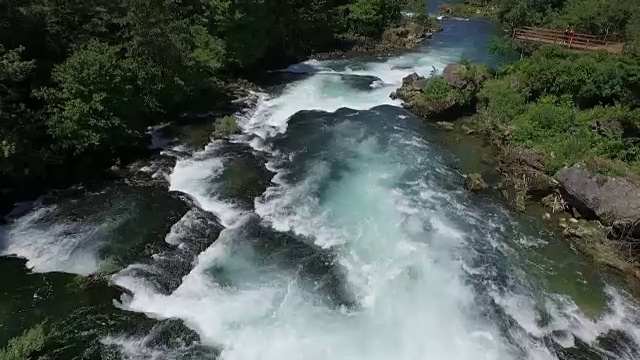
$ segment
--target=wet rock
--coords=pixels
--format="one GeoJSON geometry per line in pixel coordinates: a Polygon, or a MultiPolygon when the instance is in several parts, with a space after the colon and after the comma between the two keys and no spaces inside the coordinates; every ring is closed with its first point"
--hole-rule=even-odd
{"type": "Polygon", "coordinates": [[[543,219],[549,221],[547,220],[551,220],[551,215],[550,213],[546,213],[543,215],[543,219]]]}
{"type": "Polygon", "coordinates": [[[423,88],[425,88],[428,83],[428,79],[417,74],[417,73],[413,73],[402,79],[402,86],[396,91],[391,93],[390,97],[395,100],[396,99],[400,99],[406,101],[410,101],[415,100],[414,97],[420,94],[423,88]]]}
{"type": "Polygon", "coordinates": [[[587,168],[584,163],[560,170],[555,176],[561,186],[562,195],[571,208],[578,212],[583,219],[592,220],[596,219],[608,226],[612,226],[618,234],[627,236],[640,237],[640,195],[640,187],[634,182],[625,178],[607,176],[596,173],[587,168]]]}
{"type": "Polygon", "coordinates": [[[264,159],[259,158],[250,152],[246,150],[241,153],[237,153],[225,160],[225,166],[222,175],[225,193],[236,201],[240,201],[248,206],[252,206],[255,198],[261,195],[269,185],[272,175],[266,168],[264,164],[264,159]]]}
{"type": "Polygon", "coordinates": [[[640,268],[636,262],[627,258],[625,243],[615,243],[607,238],[611,228],[604,227],[599,221],[592,221],[571,219],[575,221],[564,222],[560,227],[563,228],[563,234],[565,238],[575,244],[578,250],[592,257],[598,263],[605,265],[636,277],[640,280],[640,268]]]}
{"type": "Polygon", "coordinates": [[[461,130],[465,132],[467,135],[471,135],[475,133],[475,130],[465,125],[462,125],[461,128],[461,130]]]}
{"type": "Polygon", "coordinates": [[[472,173],[465,176],[465,178],[464,185],[466,189],[472,192],[478,192],[484,190],[486,190],[488,187],[486,183],[483,179],[481,175],[477,173],[472,173]]]}

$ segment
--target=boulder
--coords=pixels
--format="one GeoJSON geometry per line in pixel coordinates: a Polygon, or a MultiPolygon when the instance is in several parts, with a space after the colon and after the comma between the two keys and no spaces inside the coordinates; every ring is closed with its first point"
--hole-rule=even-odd
{"type": "Polygon", "coordinates": [[[457,63],[459,64],[448,64],[443,71],[443,76],[449,86],[458,89],[463,89],[476,92],[479,89],[481,85],[489,76],[488,68],[478,65],[466,65],[457,63]]]}
{"type": "Polygon", "coordinates": [[[404,78],[402,85],[397,91],[391,94],[391,98],[404,100],[403,107],[420,116],[433,120],[445,119],[449,120],[457,118],[471,112],[475,105],[475,95],[479,89],[481,84],[488,76],[488,71],[484,67],[473,65],[451,64],[444,69],[443,74],[426,78],[414,73],[404,78]]]}
{"type": "Polygon", "coordinates": [[[640,186],[627,178],[606,176],[593,172],[584,164],[579,164],[574,166],[561,169],[555,176],[561,186],[561,192],[568,205],[577,211],[582,218],[589,220],[597,219],[607,226],[612,226],[619,235],[630,235],[634,237],[640,237],[640,195],[640,186]]]}
{"type": "Polygon", "coordinates": [[[477,173],[472,173],[465,176],[465,178],[464,185],[466,189],[472,192],[476,192],[484,190],[486,190],[488,187],[486,183],[483,179],[481,175],[477,173]]]}
{"type": "Polygon", "coordinates": [[[468,79],[466,78],[466,74],[468,70],[467,66],[460,64],[450,64],[445,67],[442,74],[448,85],[449,85],[455,88],[462,88],[468,85],[468,79]]]}

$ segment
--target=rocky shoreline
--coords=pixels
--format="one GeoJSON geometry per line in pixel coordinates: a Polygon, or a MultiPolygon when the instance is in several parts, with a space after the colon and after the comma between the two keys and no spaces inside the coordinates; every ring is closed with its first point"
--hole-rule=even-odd
{"type": "Polygon", "coordinates": [[[310,56],[309,59],[316,60],[327,60],[348,59],[360,57],[377,57],[397,55],[415,48],[425,40],[431,38],[435,32],[443,31],[441,26],[426,26],[414,22],[410,22],[386,29],[383,33],[381,39],[376,39],[364,37],[345,39],[346,45],[344,49],[338,49],[333,51],[317,53],[310,56]]]}
{"type": "Polygon", "coordinates": [[[471,192],[480,193],[489,189],[497,191],[514,211],[525,212],[530,204],[540,204],[548,208],[543,217],[553,230],[558,231],[580,251],[591,257],[598,263],[620,271],[640,281],[640,263],[634,255],[640,248],[640,183],[633,178],[601,174],[590,164],[584,162],[565,167],[553,174],[546,172],[548,163],[553,160],[553,154],[544,154],[527,147],[509,144],[504,133],[510,130],[487,127],[480,119],[481,107],[477,102],[477,91],[489,75],[487,69],[478,65],[464,64],[451,64],[445,68],[441,75],[427,78],[414,74],[405,77],[402,86],[390,96],[404,100],[403,107],[415,114],[458,136],[479,136],[498,154],[494,160],[495,169],[501,176],[501,180],[494,187],[487,186],[479,174],[471,173],[466,176],[465,187],[471,192]]]}

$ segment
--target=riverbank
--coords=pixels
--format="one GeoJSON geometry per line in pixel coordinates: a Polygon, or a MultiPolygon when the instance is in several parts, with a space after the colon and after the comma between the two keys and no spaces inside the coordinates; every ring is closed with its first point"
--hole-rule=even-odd
{"type": "MultiPolygon", "coordinates": [[[[589,148],[597,149],[602,143],[622,141],[613,128],[626,126],[626,134],[633,133],[632,119],[636,113],[623,107],[597,108],[593,110],[573,110],[573,104],[564,107],[552,99],[544,103],[528,104],[525,95],[518,91],[525,86],[525,81],[517,71],[493,73],[482,66],[464,62],[447,66],[442,74],[429,79],[414,75],[404,78],[402,87],[391,96],[404,100],[404,107],[430,121],[439,121],[440,126],[458,131],[481,134],[497,153],[496,168],[504,177],[495,187],[513,209],[524,212],[531,201],[547,206],[549,212],[542,217],[582,251],[591,256],[595,261],[640,279],[640,265],[636,260],[638,255],[636,226],[640,218],[640,188],[637,175],[630,165],[601,153],[590,152],[589,148]],[[451,123],[463,116],[468,116],[465,120],[451,123]],[[551,216],[563,212],[570,216],[551,216]]],[[[485,188],[480,180],[470,181],[470,187],[477,191],[485,188]]]]}
{"type": "Polygon", "coordinates": [[[477,18],[481,18],[493,20],[496,20],[498,16],[499,7],[490,1],[489,2],[481,0],[469,0],[465,1],[456,2],[449,4],[443,4],[438,7],[437,15],[440,16],[454,17],[464,19],[477,18]]]}
{"type": "MultiPolygon", "coordinates": [[[[159,130],[164,131],[173,126],[206,123],[211,124],[211,138],[222,138],[237,132],[238,128],[231,116],[244,108],[243,99],[252,92],[261,91],[259,85],[263,80],[273,64],[268,63],[248,69],[237,69],[216,83],[216,90],[211,93],[201,89],[199,93],[166,109],[146,114],[143,123],[152,125],[145,128],[141,125],[130,131],[134,136],[126,141],[118,140],[121,144],[116,148],[110,148],[103,152],[90,150],[88,155],[78,151],[72,154],[57,149],[55,157],[69,157],[66,161],[49,159],[46,165],[36,171],[24,168],[21,175],[12,165],[10,170],[0,172],[0,196],[0,222],[6,221],[5,216],[11,217],[20,213],[11,214],[16,203],[32,200],[48,192],[53,192],[73,186],[97,187],[104,181],[125,180],[132,174],[127,170],[138,162],[150,159],[163,149],[156,145],[159,130]],[[240,75],[247,75],[250,80],[246,80],[240,75]]],[[[359,36],[357,32],[342,35],[338,41],[326,46],[335,50],[314,53],[312,49],[302,49],[290,56],[284,56],[274,63],[285,67],[302,59],[342,59],[366,56],[374,57],[389,56],[413,49],[442,28],[435,19],[427,16],[418,23],[409,18],[395,19],[378,35],[359,36]]],[[[109,139],[102,139],[99,146],[103,146],[109,139]]],[[[87,128],[87,132],[98,131],[87,128]]]]}
{"type": "Polygon", "coordinates": [[[401,54],[416,48],[424,41],[431,38],[433,34],[442,31],[442,26],[433,18],[429,17],[425,23],[414,22],[407,18],[403,23],[394,25],[384,30],[380,39],[365,37],[352,37],[344,40],[344,44],[335,50],[313,54],[309,58],[315,60],[329,60],[348,59],[362,57],[388,57],[401,54]]]}

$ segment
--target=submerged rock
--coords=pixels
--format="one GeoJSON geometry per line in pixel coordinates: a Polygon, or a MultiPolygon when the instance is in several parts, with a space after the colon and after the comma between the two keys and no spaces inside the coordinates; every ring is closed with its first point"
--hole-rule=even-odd
{"type": "Polygon", "coordinates": [[[454,130],[454,124],[450,122],[442,121],[440,121],[436,123],[437,126],[445,130],[450,131],[454,130]]]}
{"type": "Polygon", "coordinates": [[[612,226],[618,234],[627,236],[640,237],[640,194],[640,187],[634,182],[626,178],[607,176],[596,173],[587,168],[586,164],[580,164],[565,168],[556,173],[555,178],[560,182],[562,195],[570,207],[580,214],[586,220],[599,220],[607,226],[612,226]]]}
{"type": "Polygon", "coordinates": [[[582,252],[592,257],[596,262],[613,268],[636,277],[640,280],[640,268],[635,261],[629,261],[623,250],[626,249],[625,243],[615,243],[607,238],[610,228],[605,227],[598,221],[577,220],[572,218],[568,221],[562,217],[559,223],[559,227],[563,229],[563,233],[564,237],[572,242],[582,252]]]}
{"type": "Polygon", "coordinates": [[[484,190],[486,190],[488,187],[486,183],[482,177],[479,173],[472,173],[467,175],[466,175],[464,183],[465,188],[468,190],[472,192],[476,192],[484,190]]]}

